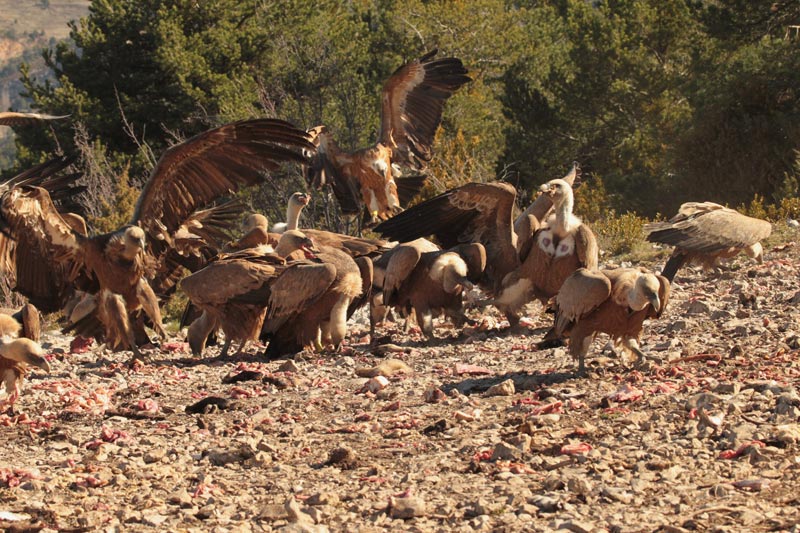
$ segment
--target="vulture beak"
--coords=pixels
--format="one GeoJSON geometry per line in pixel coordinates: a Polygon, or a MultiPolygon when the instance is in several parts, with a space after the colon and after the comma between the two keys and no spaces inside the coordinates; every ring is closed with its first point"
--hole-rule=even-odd
{"type": "Polygon", "coordinates": [[[303,194],[299,199],[301,204],[304,205],[308,205],[308,204],[310,201],[310,195],[308,194],[303,194]]]}
{"type": "Polygon", "coordinates": [[[652,294],[654,295],[650,295],[648,299],[650,303],[655,311],[659,311],[660,309],[660,300],[658,295],[656,294],[652,294]]]}
{"type": "Polygon", "coordinates": [[[309,239],[299,247],[304,253],[304,254],[307,259],[315,259],[318,252],[319,254],[319,250],[315,248],[313,242],[309,239]]]}
{"type": "Polygon", "coordinates": [[[49,364],[45,358],[41,356],[33,354],[26,354],[26,362],[31,365],[39,368],[43,370],[47,373],[51,372],[49,364]]]}
{"type": "Polygon", "coordinates": [[[551,185],[547,183],[544,184],[539,187],[540,192],[541,192],[552,198],[554,194],[554,187],[551,185]]]}

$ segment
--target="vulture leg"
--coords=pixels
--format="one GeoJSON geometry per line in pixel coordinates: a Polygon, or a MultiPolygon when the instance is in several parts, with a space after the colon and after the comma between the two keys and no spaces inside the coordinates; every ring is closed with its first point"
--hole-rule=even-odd
{"type": "Polygon", "coordinates": [[[638,342],[635,338],[625,338],[622,342],[623,347],[627,349],[631,353],[636,356],[636,361],[634,366],[638,366],[642,364],[647,359],[653,359],[643,353],[640,348],[638,342]]]}
{"type": "Polygon", "coordinates": [[[234,358],[235,357],[241,354],[245,348],[247,344],[248,341],[247,340],[243,340],[240,344],[237,350],[234,354],[234,358]]]}
{"type": "Polygon", "coordinates": [[[127,309],[122,297],[107,290],[102,290],[97,297],[97,308],[101,321],[105,327],[105,339],[112,349],[122,349],[129,348],[134,352],[134,360],[145,360],[135,341],[134,331],[131,326],[127,309]]]}
{"type": "Polygon", "coordinates": [[[419,324],[422,331],[425,336],[429,341],[435,338],[434,334],[433,317],[431,311],[427,309],[423,309],[416,312],[418,318],[421,319],[419,324]]]}
{"type": "Polygon", "coordinates": [[[557,334],[554,327],[551,327],[545,334],[542,340],[536,345],[539,350],[562,347],[566,345],[564,338],[557,334]]]}
{"type": "Polygon", "coordinates": [[[193,321],[189,327],[187,333],[187,340],[194,356],[201,356],[208,342],[208,337],[218,326],[215,320],[207,313],[203,312],[200,317],[193,321]]]}
{"type": "Polygon", "coordinates": [[[347,330],[347,310],[350,302],[350,298],[346,296],[342,296],[336,303],[331,311],[330,320],[328,326],[330,334],[330,342],[338,349],[346,336],[347,330]]]}
{"type": "Polygon", "coordinates": [[[137,286],[137,296],[140,304],[147,315],[153,324],[153,329],[163,341],[167,336],[163,326],[161,312],[159,307],[158,300],[152,288],[146,280],[142,277],[137,286]]]}
{"type": "Polygon", "coordinates": [[[578,359],[578,365],[577,376],[582,377],[586,376],[585,359],[593,340],[592,334],[581,338],[576,336],[571,337],[570,344],[571,351],[578,359]]]}
{"type": "Polygon", "coordinates": [[[232,341],[231,337],[230,336],[226,336],[225,341],[218,357],[223,358],[227,357],[228,352],[230,348],[232,341]]]}
{"type": "Polygon", "coordinates": [[[413,309],[405,315],[404,328],[403,330],[404,334],[408,334],[412,326],[412,323],[417,321],[416,311],[413,309]]]}

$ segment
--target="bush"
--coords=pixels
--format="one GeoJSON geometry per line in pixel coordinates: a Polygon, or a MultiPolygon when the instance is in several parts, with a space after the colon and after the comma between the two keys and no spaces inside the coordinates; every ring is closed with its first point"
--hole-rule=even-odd
{"type": "Polygon", "coordinates": [[[630,254],[644,251],[646,245],[644,238],[644,226],[649,220],[630,212],[618,216],[614,210],[610,210],[605,217],[593,223],[592,227],[597,237],[600,249],[612,255],[630,254]]]}

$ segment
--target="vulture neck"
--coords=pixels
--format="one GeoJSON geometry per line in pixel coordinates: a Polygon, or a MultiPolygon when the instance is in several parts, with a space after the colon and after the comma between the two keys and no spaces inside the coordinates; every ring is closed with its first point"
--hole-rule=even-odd
{"type": "Polygon", "coordinates": [[[570,191],[554,205],[554,214],[555,220],[551,227],[554,233],[561,238],[563,238],[572,233],[580,224],[580,220],[573,215],[573,210],[574,200],[571,191],[570,191]]]}
{"type": "Polygon", "coordinates": [[[286,239],[281,239],[278,244],[274,249],[275,254],[282,258],[286,258],[295,251],[299,249],[296,244],[290,241],[284,240],[286,239]]]}
{"type": "Polygon", "coordinates": [[[299,220],[302,209],[302,206],[292,201],[288,203],[286,214],[286,225],[285,230],[293,230],[298,229],[299,225],[299,220]]]}

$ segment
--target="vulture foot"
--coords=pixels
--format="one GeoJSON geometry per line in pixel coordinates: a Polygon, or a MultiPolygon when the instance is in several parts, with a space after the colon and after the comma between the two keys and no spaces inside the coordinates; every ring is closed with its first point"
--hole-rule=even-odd
{"type": "Polygon", "coordinates": [[[538,350],[548,350],[546,349],[565,347],[566,343],[564,339],[558,338],[546,338],[541,341],[535,345],[538,350]]]}

